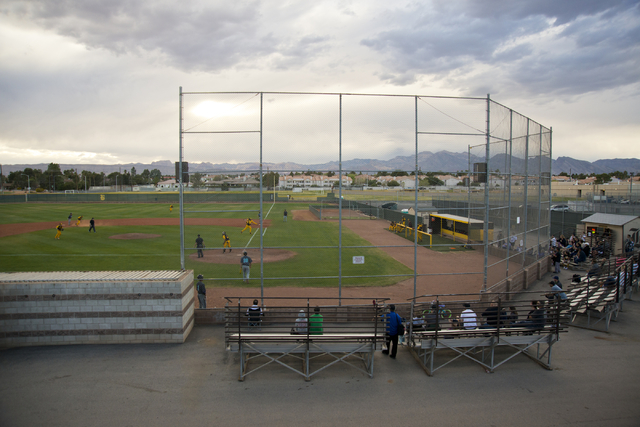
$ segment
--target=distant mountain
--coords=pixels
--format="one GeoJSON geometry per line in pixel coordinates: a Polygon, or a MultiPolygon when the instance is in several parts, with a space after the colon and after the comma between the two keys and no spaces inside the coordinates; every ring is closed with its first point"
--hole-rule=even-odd
{"type": "MultiPolygon", "coordinates": [[[[640,173],[640,159],[603,159],[591,162],[565,157],[560,157],[552,162],[552,174],[556,175],[562,172],[573,173],[607,173],[617,171],[640,173]]],[[[454,172],[467,170],[469,162],[468,153],[455,153],[447,151],[433,152],[426,151],[418,153],[418,167],[424,172],[454,172]]],[[[342,161],[342,170],[347,171],[375,172],[385,170],[402,170],[409,171],[415,169],[415,156],[397,156],[389,160],[367,159],[352,159],[342,161]]],[[[163,175],[174,175],[174,162],[166,160],[149,163],[133,163],[114,165],[74,164],[60,164],[61,170],[74,169],[109,174],[113,172],[135,169],[139,174],[145,169],[159,169],[163,175]]],[[[189,172],[202,172],[221,171],[238,172],[259,170],[259,163],[217,164],[206,162],[199,163],[189,162],[189,172]]],[[[317,164],[303,164],[290,162],[276,163],[264,163],[262,169],[276,171],[301,171],[312,170],[317,171],[338,170],[338,161],[317,164]]],[[[3,165],[2,171],[5,176],[11,172],[30,168],[46,170],[49,164],[19,164],[15,165],[3,165]]],[[[504,154],[498,154],[490,159],[489,169],[504,171],[509,167],[508,160],[504,154]]],[[[510,165],[515,174],[524,174],[524,159],[513,157],[510,165]]],[[[532,175],[541,169],[548,169],[548,164],[539,165],[534,157],[530,158],[529,171],[532,175]]],[[[483,162],[484,158],[472,156],[471,163],[483,162]]]]}

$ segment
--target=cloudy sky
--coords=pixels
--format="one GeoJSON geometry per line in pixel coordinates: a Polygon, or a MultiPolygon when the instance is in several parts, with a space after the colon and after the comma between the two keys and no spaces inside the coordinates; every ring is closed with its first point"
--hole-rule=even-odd
{"type": "MultiPolygon", "coordinates": [[[[553,126],[553,157],[566,156],[592,161],[601,158],[640,158],[640,0],[429,0],[417,1],[345,0],[165,1],[157,0],[0,0],[0,164],[37,163],[128,163],[178,159],[179,86],[186,92],[253,92],[221,96],[189,95],[184,97],[185,130],[258,130],[260,97],[256,92],[325,92],[452,96],[490,98],[548,127],[553,126]]],[[[263,97],[264,161],[318,162],[337,159],[338,106],[336,97],[267,95],[263,97]]],[[[387,158],[412,152],[414,98],[348,98],[343,101],[344,158],[387,158]]],[[[190,161],[239,162],[259,159],[256,134],[190,134],[185,140],[185,158],[190,161]]],[[[452,120],[469,130],[483,129],[485,119],[467,103],[424,98],[419,102],[426,122],[441,124],[452,120]]],[[[464,151],[470,139],[454,145],[435,138],[420,142],[420,151],[464,151]]]]}

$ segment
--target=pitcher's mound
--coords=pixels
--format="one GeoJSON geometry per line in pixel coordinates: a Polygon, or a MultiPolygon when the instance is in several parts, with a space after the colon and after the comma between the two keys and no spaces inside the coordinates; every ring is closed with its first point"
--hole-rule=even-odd
{"type": "MultiPolygon", "coordinates": [[[[195,261],[220,264],[235,264],[240,265],[240,259],[243,251],[239,249],[235,249],[231,252],[222,253],[222,249],[208,250],[204,249],[204,258],[198,258],[195,251],[189,255],[190,259],[195,261]]],[[[295,256],[297,254],[291,251],[278,249],[265,249],[263,257],[265,263],[284,261],[295,256]]],[[[260,254],[259,250],[248,250],[248,256],[252,258],[253,264],[260,264],[260,254]]]]}
{"type": "Polygon", "coordinates": [[[133,233],[128,233],[124,234],[120,234],[111,236],[108,238],[113,239],[131,240],[136,239],[148,239],[161,237],[161,235],[157,234],[134,233],[133,233]]]}

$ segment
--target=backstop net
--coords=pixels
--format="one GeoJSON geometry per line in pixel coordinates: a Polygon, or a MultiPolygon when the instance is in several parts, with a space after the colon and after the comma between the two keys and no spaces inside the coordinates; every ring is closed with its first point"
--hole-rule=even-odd
{"type": "Polygon", "coordinates": [[[201,194],[197,202],[181,202],[181,250],[183,267],[194,268],[221,287],[237,284],[239,259],[218,259],[223,253],[221,231],[231,234],[234,254],[247,250],[253,258],[251,281],[263,291],[274,286],[335,286],[339,297],[344,287],[388,285],[414,282],[408,298],[423,294],[500,291],[507,279],[548,254],[551,157],[551,129],[487,98],[323,93],[243,92],[184,92],[180,88],[180,134],[179,159],[190,164],[182,191],[201,194]],[[260,233],[250,240],[239,232],[249,218],[262,225],[260,233]],[[193,243],[196,234],[205,234],[206,249],[200,258],[193,243]],[[233,203],[221,203],[219,195],[228,191],[241,196],[233,203]],[[425,239],[415,229],[418,225],[434,239],[425,239]],[[391,221],[403,224],[399,229],[390,229],[391,221]],[[288,209],[289,218],[285,226],[283,211],[288,209]],[[283,260],[270,261],[275,253],[283,260]]]}

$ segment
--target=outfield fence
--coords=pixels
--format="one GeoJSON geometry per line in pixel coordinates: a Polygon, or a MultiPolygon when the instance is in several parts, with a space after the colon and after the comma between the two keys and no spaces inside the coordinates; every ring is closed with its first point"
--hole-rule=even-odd
{"type": "MultiPolygon", "coordinates": [[[[0,203],[99,203],[103,202],[110,203],[158,203],[179,204],[179,192],[156,192],[152,193],[120,192],[106,192],[102,193],[80,193],[70,194],[60,193],[46,194],[36,193],[17,195],[0,195],[0,203]]],[[[253,192],[185,192],[183,196],[185,202],[192,203],[235,203],[260,202],[260,192],[253,192]]],[[[290,200],[286,197],[282,197],[272,193],[264,194],[264,201],[286,202],[290,200]]]]}

